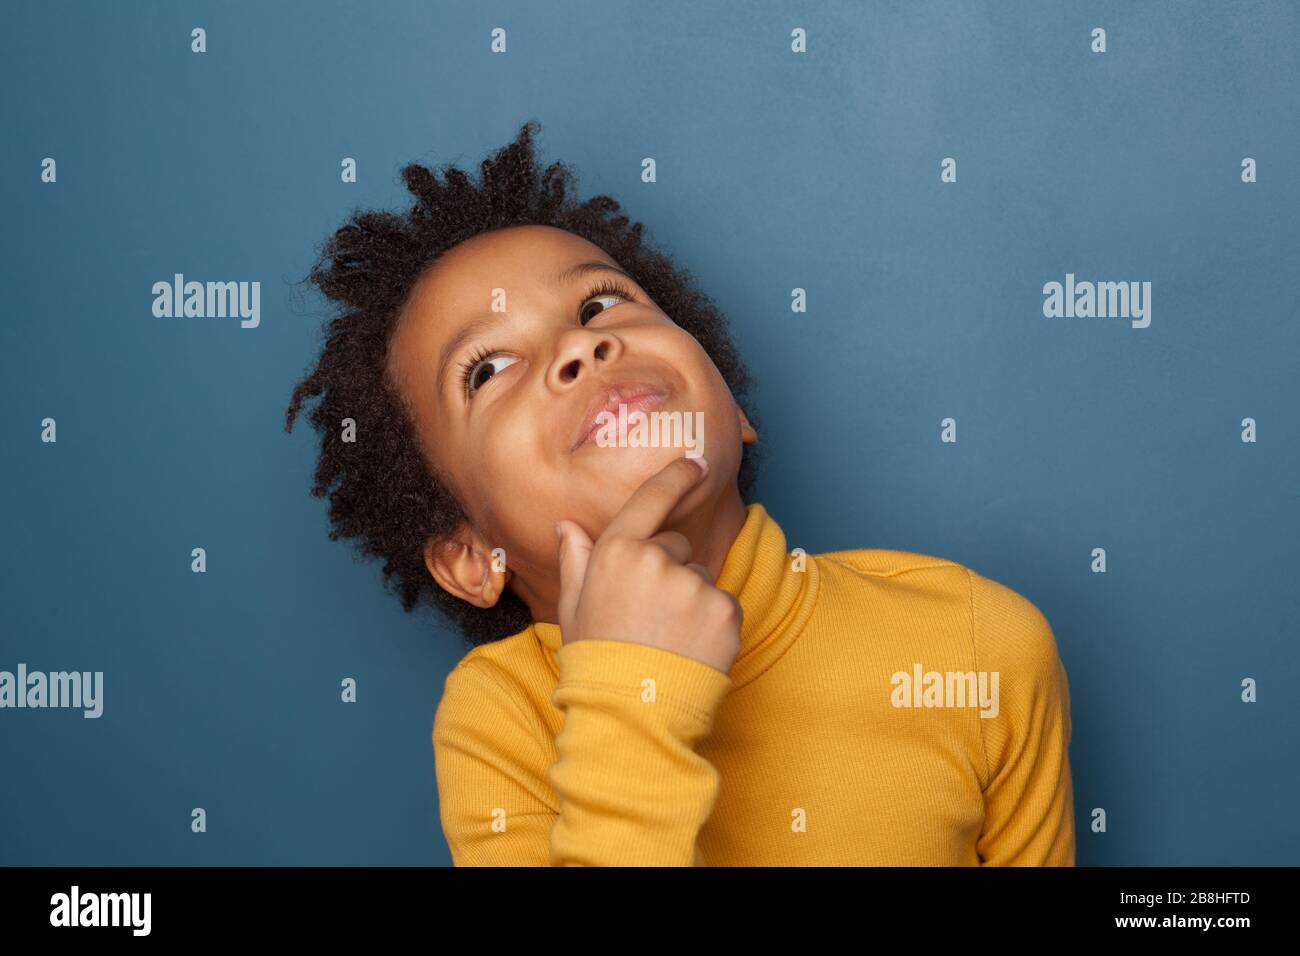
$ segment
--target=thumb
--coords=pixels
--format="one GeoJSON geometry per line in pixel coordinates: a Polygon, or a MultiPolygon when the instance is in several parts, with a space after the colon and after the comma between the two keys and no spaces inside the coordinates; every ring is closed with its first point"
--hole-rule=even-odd
{"type": "Polygon", "coordinates": [[[572,634],[572,627],[593,544],[582,528],[566,519],[562,519],[555,525],[559,541],[560,597],[557,609],[562,640],[572,634]]]}

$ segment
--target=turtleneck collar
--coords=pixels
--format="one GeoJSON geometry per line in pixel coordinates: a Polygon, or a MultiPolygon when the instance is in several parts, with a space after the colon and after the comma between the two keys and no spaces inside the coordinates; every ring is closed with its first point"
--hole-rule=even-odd
{"type": "MultiPolygon", "coordinates": [[[[733,688],[749,682],[769,667],[789,646],[801,631],[815,603],[820,581],[816,564],[811,555],[804,555],[804,571],[795,570],[784,532],[760,503],[747,504],[746,520],[728,551],[715,585],[733,594],[743,610],[740,651],[731,673],[733,688]]],[[[533,622],[527,630],[553,654],[563,645],[559,625],[547,622],[533,622]]]]}

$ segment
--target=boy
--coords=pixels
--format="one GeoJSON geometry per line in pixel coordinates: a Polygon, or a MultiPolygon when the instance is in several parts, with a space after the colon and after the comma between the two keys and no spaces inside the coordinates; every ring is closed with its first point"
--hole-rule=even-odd
{"type": "Polygon", "coordinates": [[[331,537],[358,537],[365,553],[382,555],[409,611],[422,597],[456,621],[473,647],[447,677],[432,731],[441,821],[455,865],[1074,865],[1068,685],[1049,625],[1033,603],[953,561],[874,548],[813,555],[790,549],[781,527],[750,494],[758,432],[740,404],[749,380],[718,312],[604,195],[577,206],[563,165],[536,169],[529,122],[514,142],[483,163],[480,186],[449,166],[441,183],[422,165],[403,170],[416,201],[407,216],[360,212],[328,242],[310,277],[345,310],[333,323],[318,368],[295,390],[286,429],[306,396],[323,396],[311,419],[323,437],[314,493],[331,495],[331,537]],[[612,440],[609,426],[620,407],[688,418],[699,425],[695,455],[669,444],[612,440]]]}

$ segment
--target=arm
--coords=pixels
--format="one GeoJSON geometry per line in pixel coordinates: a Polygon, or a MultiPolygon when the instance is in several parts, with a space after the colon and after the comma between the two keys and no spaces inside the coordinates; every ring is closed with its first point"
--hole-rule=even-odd
{"type": "Polygon", "coordinates": [[[978,670],[999,672],[999,703],[996,717],[978,717],[987,769],[983,780],[986,813],[977,848],[983,866],[1073,866],[1075,862],[1074,806],[1068,751],[1072,732],[1068,681],[1049,623],[1036,606],[1017,593],[968,569],[970,577],[973,637],[978,670]]]}
{"type": "Polygon", "coordinates": [[[565,716],[551,766],[543,728],[482,662],[463,664],[449,674],[433,732],[442,825],[456,865],[631,865],[691,865],[699,862],[695,839],[712,810],[720,784],[716,769],[694,751],[694,744],[711,729],[714,712],[731,685],[730,676],[691,658],[650,646],[603,640],[583,640],[564,645],[557,654],[561,677],[550,700],[565,716]]]}

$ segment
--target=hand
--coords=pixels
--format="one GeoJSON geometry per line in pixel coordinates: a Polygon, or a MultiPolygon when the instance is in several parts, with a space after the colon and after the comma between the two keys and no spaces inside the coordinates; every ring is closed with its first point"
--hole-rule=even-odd
{"type": "Polygon", "coordinates": [[[586,639],[615,640],[652,646],[687,656],[728,674],[739,652],[742,610],[734,595],[715,586],[707,567],[689,562],[693,550],[687,537],[675,531],[658,532],[665,519],[708,470],[704,459],[676,458],[637,489],[594,543],[581,528],[567,519],[558,522],[561,596],[557,607],[563,644],[586,639]]]}

